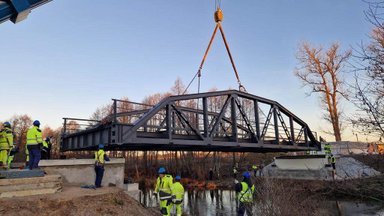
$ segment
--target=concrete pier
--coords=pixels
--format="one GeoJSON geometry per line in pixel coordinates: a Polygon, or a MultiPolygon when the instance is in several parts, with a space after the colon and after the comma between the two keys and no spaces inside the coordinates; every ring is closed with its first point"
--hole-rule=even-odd
{"type": "MultiPolygon", "coordinates": [[[[61,160],[40,160],[39,167],[43,169],[47,174],[56,174],[61,175],[65,184],[84,185],[94,185],[95,179],[94,163],[94,159],[65,159],[61,160]]],[[[125,158],[111,158],[111,161],[106,162],[104,176],[102,182],[102,186],[114,185],[120,188],[124,189],[124,170],[125,158]]]]}

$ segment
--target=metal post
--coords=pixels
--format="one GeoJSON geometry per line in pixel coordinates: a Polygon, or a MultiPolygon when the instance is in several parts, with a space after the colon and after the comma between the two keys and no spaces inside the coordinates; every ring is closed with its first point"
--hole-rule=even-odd
{"type": "Polygon", "coordinates": [[[169,104],[167,105],[166,106],[166,122],[167,126],[168,138],[170,141],[172,138],[172,119],[171,114],[172,116],[171,105],[169,104]]]}
{"type": "Polygon", "coordinates": [[[254,114],[255,118],[256,134],[258,140],[260,140],[260,126],[259,111],[258,101],[254,100],[254,109],[255,113],[254,114]]]}
{"type": "Polygon", "coordinates": [[[113,99],[114,103],[113,101],[113,109],[114,115],[113,119],[114,123],[117,123],[117,100],[113,99]]]}
{"type": "Polygon", "coordinates": [[[275,140],[276,144],[279,144],[279,134],[278,123],[277,108],[276,106],[273,106],[274,123],[275,135],[275,140]]]}
{"type": "Polygon", "coordinates": [[[296,145],[295,136],[294,129],[293,120],[292,116],[289,117],[290,125],[291,141],[293,145],[296,145]]]}
{"type": "Polygon", "coordinates": [[[231,99],[231,114],[232,130],[232,137],[233,141],[237,142],[238,141],[237,126],[236,111],[235,107],[236,109],[235,99],[236,99],[234,95],[231,99]]]}
{"type": "Polygon", "coordinates": [[[203,99],[203,123],[204,137],[207,138],[208,136],[208,116],[207,103],[207,99],[205,96],[203,99]]]}
{"type": "Polygon", "coordinates": [[[63,132],[64,136],[66,134],[66,130],[67,118],[62,118],[64,119],[63,132]]]}

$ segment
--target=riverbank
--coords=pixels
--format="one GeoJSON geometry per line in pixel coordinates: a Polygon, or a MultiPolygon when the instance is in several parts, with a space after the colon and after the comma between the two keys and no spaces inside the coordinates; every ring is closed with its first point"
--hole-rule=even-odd
{"type": "Polygon", "coordinates": [[[0,201],[0,215],[18,216],[27,215],[35,216],[66,215],[136,215],[159,216],[160,214],[157,209],[147,208],[144,207],[138,202],[129,196],[121,189],[114,187],[104,187],[96,190],[92,189],[84,189],[79,187],[69,186],[64,186],[63,191],[55,194],[22,197],[8,198],[2,198],[0,201]]]}

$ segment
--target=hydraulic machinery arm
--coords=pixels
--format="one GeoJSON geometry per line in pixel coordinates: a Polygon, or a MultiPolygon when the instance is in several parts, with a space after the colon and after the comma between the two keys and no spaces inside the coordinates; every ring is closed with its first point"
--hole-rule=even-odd
{"type": "Polygon", "coordinates": [[[7,0],[3,1],[0,1],[0,23],[2,23],[10,19],[13,23],[17,23],[27,18],[28,14],[32,11],[31,10],[44,4],[52,0],[7,0]]]}

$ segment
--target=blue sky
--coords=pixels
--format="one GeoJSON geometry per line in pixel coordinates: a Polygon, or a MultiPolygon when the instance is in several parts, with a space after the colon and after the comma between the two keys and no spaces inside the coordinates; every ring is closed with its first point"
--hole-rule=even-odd
{"type": "MultiPolygon", "coordinates": [[[[168,0],[156,1],[142,0],[138,1],[126,0],[103,1],[95,0],[55,0],[34,10],[25,21],[15,24],[8,21],[0,25],[0,44],[2,56],[0,60],[1,80],[0,91],[3,107],[0,111],[0,120],[5,120],[16,114],[27,114],[55,128],[62,124],[62,117],[88,118],[96,108],[110,102],[110,98],[118,98],[126,96],[131,100],[140,102],[144,97],[155,93],[168,91],[178,77],[186,84],[190,81],[197,70],[215,25],[213,18],[214,9],[214,1],[202,0],[168,0]]],[[[366,39],[371,27],[364,17],[363,11],[367,9],[367,5],[361,1],[321,0],[250,0],[236,1],[222,0],[222,8],[224,15],[223,25],[241,80],[249,93],[276,100],[309,124],[312,130],[320,131],[326,125],[321,119],[322,114],[316,97],[305,97],[306,90],[292,73],[297,63],[295,56],[299,43],[305,41],[318,45],[328,46],[333,42],[339,41],[344,50],[366,39]]],[[[214,87],[220,90],[238,87],[221,37],[216,37],[203,69],[202,92],[214,87]]],[[[197,84],[194,83],[189,92],[197,92],[197,84]]],[[[353,139],[347,132],[344,138],[353,139]]]]}

